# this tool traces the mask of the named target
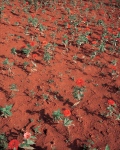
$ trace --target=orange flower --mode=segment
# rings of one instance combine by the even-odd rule
[[[114,101],[110,99],[109,101],[108,99],[108,104],[111,105],[115,105],[115,102]]]
[[[25,132],[24,135],[24,139],[29,139],[31,137],[31,133],[27,132]]]
[[[63,111],[63,113],[65,117],[69,117],[71,114],[70,110],[68,109],[67,109]]]
[[[76,84],[79,86],[84,86],[84,80],[80,78],[81,79],[77,79]]]

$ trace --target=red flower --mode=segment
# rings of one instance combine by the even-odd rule
[[[100,58],[100,56],[96,56],[95,59],[99,60]]]
[[[32,46],[36,45],[35,44],[35,42],[33,41],[29,44]]]
[[[37,54],[33,54],[32,57],[34,59],[35,59],[39,56]]]
[[[105,40],[106,39],[110,38],[108,36],[104,36]]]
[[[30,3],[26,2],[26,6],[27,5]]]
[[[77,85],[80,86],[84,86],[84,80],[82,79],[78,79],[76,82]]]
[[[35,14],[31,14],[32,18],[36,17],[35,16]]]
[[[70,28],[70,24],[67,24],[67,28]]]
[[[118,28],[118,31],[120,31],[120,28]]]
[[[118,33],[115,31],[113,31],[112,34],[116,35]]]
[[[29,139],[31,137],[31,133],[27,132],[24,133],[24,138],[27,139]]]
[[[97,41],[92,41],[92,44],[95,44],[93,45],[97,44]]]
[[[116,66],[112,65],[111,68],[112,70],[116,70],[117,69]]]
[[[16,149],[17,150],[19,145],[19,141],[15,139],[14,139],[10,141],[8,145],[8,148],[13,150]]]
[[[69,117],[71,114],[70,110],[68,109],[67,109],[63,111],[63,113],[65,117]]]
[[[110,99],[109,101],[108,99],[108,104],[111,105],[115,105],[115,102],[114,101]]]
[[[108,28],[108,32],[112,33],[112,31],[113,33],[112,28]]]

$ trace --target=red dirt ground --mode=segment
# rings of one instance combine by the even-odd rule
[[[1,16],[0,25],[0,106],[3,107],[13,104],[12,110],[12,116],[7,118],[1,117],[0,120],[0,133],[5,133],[9,141],[13,139],[17,139],[22,143],[24,130],[30,132],[37,137],[36,141],[34,146],[35,150],[82,150],[84,144],[91,149],[95,148],[99,150],[104,150],[106,145],[108,144],[111,150],[120,150],[120,124],[119,120],[116,120],[115,116],[107,117],[103,114],[107,113],[108,101],[110,99],[114,100],[116,107],[115,115],[120,114],[120,75],[119,77],[120,68],[119,37],[115,46],[110,43],[113,34],[120,33],[119,22],[119,15],[120,13],[116,3],[109,3],[109,1],[98,3],[98,1],[78,1],[76,0],[76,6],[72,6],[68,0],[66,4],[60,1],[56,3],[55,1],[52,7],[44,5],[35,12],[33,4],[28,12],[24,12],[23,9],[29,6],[25,3],[13,0],[8,4],[4,2],[4,9]],[[108,33],[108,40],[106,43],[106,51],[102,53],[97,57],[91,59],[90,56],[92,52],[99,48],[96,46],[93,47],[92,41],[97,41],[96,45],[100,44],[102,34],[104,30],[102,26],[97,24],[98,20],[104,20],[107,29],[111,28],[113,33]],[[73,126],[65,127],[61,121],[57,123],[53,121],[52,113],[60,108],[61,112],[65,109],[69,109],[71,113],[70,119],[73,120]],[[78,105],[72,106],[78,101],[72,96],[73,89],[76,85],[76,80],[80,78],[84,80],[86,89],[84,93],[84,96]],[[55,42],[57,45],[54,50],[49,50],[50,54],[53,56],[49,63],[45,62],[43,58],[44,54],[44,41],[51,43]],[[81,21],[77,26],[78,30],[75,34],[73,41],[72,38],[71,29],[74,28],[69,19],[70,14],[67,13],[66,8],[70,8],[72,15],[76,14]],[[88,37],[88,42],[81,45],[79,50],[75,42],[80,32],[85,33],[87,30],[91,32]],[[31,15],[39,20],[39,23],[48,28],[41,34],[38,27],[33,27],[28,21],[28,19]],[[34,50],[28,57],[21,53],[22,47],[32,42],[32,39],[35,43]],[[8,70],[4,67],[3,62],[7,57],[10,62],[15,62],[9,75]],[[62,43],[63,36],[65,33],[68,37],[70,42],[69,41],[68,51],[65,50],[65,47]],[[113,76],[109,73],[112,71],[110,62],[116,59],[116,75]],[[12,84],[16,84],[19,91],[15,92],[15,96],[11,97],[11,91],[9,87]],[[31,61],[35,62],[37,66],[36,71],[31,72],[32,65],[33,65]],[[10,54],[13,47],[16,48],[17,55]],[[23,63],[29,61],[29,65],[24,70]],[[40,126],[38,133],[35,133],[33,128]],[[51,38],[51,33],[56,33],[55,39]],[[25,28],[28,27],[29,34],[25,34]],[[65,26],[66,21],[70,24],[70,28]],[[43,94],[48,96],[47,100],[43,99]],[[85,13],[86,8],[90,8],[88,14]],[[73,61],[73,56],[77,55],[77,59]],[[37,54],[34,60],[32,54]],[[108,49],[113,48],[113,53]],[[30,95],[31,89],[34,94]],[[95,9],[95,6],[101,6],[99,7]]]

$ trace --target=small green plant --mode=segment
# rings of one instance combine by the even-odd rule
[[[30,90],[29,95],[32,99],[33,98],[35,97],[35,94],[34,90]]]
[[[16,53],[17,55],[16,48],[12,48],[11,50],[11,54],[16,55]]]
[[[44,94],[42,95],[44,100],[48,100],[49,96],[46,94]]]
[[[44,55],[44,61],[48,62],[49,64],[49,60],[50,61],[52,57],[49,52],[45,52]]]
[[[2,150],[6,150],[8,146],[8,142],[5,134],[3,133],[1,134],[0,135],[0,149]]]
[[[23,66],[25,70],[26,68],[29,64],[29,62],[25,62],[24,61]]]
[[[68,127],[72,125],[74,124],[72,124],[73,120],[71,120],[68,118],[64,118],[63,122],[64,126]]]
[[[13,74],[12,69],[12,68],[14,64],[13,62],[9,62],[9,59],[7,57],[3,62],[4,67],[7,71],[8,69],[8,74],[10,77],[10,74]]]
[[[54,121],[58,121],[63,119],[62,118],[63,114],[61,112],[59,108],[58,110],[53,112],[52,116],[53,116]]]
[[[40,126],[36,126],[38,127],[34,127],[32,128],[36,135],[37,134],[41,134],[41,132],[39,130]]]
[[[27,133],[24,134],[24,140],[19,146],[19,147],[24,149],[27,150],[33,150],[34,149],[33,146],[30,146],[35,144],[35,141],[36,137],[31,135],[31,134],[27,132]]]
[[[110,150],[110,149],[109,145],[106,145],[105,150]]]
[[[13,105],[6,105],[6,107],[0,107],[0,112],[1,116],[6,118],[12,115],[11,108],[12,110]]]
[[[40,32],[44,32],[46,29],[46,27],[41,24],[40,23],[39,28]]]
[[[80,101],[84,96],[85,87],[74,87],[73,92],[73,97],[78,100]]]
[[[13,98],[15,96],[15,92],[18,92],[19,91],[16,84],[11,84],[9,88],[10,88],[11,92],[11,93],[10,97]]]
[[[111,116],[116,112],[115,107],[115,106],[110,105],[107,107],[108,113],[107,112],[106,117]]]
[[[35,28],[36,27],[38,26],[38,19],[36,18],[29,17],[28,19],[28,23],[32,24]]]
[[[81,45],[88,42],[88,40],[86,36],[87,35],[80,35],[77,40],[76,43],[78,47],[78,49],[79,49]]]
[[[31,52],[29,49],[23,48],[25,49],[22,49],[23,54],[25,54],[28,58]]]

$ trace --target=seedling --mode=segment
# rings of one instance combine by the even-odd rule
[[[11,73],[13,76],[12,68],[14,64],[13,62],[9,62],[9,59],[7,57],[3,62],[4,67],[7,71],[8,69],[8,74],[10,77]]]
[[[37,27],[38,25],[38,19],[36,18],[29,17],[28,19],[28,23],[32,24],[32,26]]]
[[[8,146],[8,142],[5,134],[3,133],[1,134],[0,135],[0,146],[1,150],[6,150]]]
[[[6,105],[6,107],[2,108],[4,107],[0,107],[0,110],[1,116],[6,118],[12,115],[11,108],[12,110],[13,105]]]
[[[64,118],[63,122],[64,126],[68,127],[72,125],[74,124],[72,124],[73,120],[71,120],[68,118]]]
[[[63,119],[62,118],[63,114],[61,112],[59,108],[56,112],[55,110],[52,115],[54,120],[55,121],[60,122],[58,121]]]
[[[17,89],[17,85],[15,84],[11,84],[9,88],[10,88],[11,92],[10,98],[11,96],[11,98],[15,96],[15,92],[16,92],[20,91]]]
[[[45,60],[48,64],[49,63],[52,57],[49,52],[44,52],[44,62]]]
[[[36,137],[35,136],[31,136],[28,138],[24,138],[24,141],[18,146],[21,148],[25,149],[26,150],[30,150],[34,149],[33,146],[30,146],[35,144],[35,142]]]
[[[11,51],[11,52],[13,55],[17,55],[16,48],[12,48]]]
[[[34,127],[33,130],[35,133],[36,134],[41,134],[41,132],[39,130],[40,126],[36,126],[38,127]]]

